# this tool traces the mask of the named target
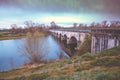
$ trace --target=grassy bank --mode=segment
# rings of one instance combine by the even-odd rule
[[[88,53],[78,57],[74,57],[70,59],[63,59],[59,61],[55,61],[40,65],[40,64],[34,67],[31,67],[31,66],[18,69],[16,69],[8,71],[0,72],[0,79],[3,80],[8,80],[6,79],[15,80],[120,80],[120,46],[107,50],[105,50],[96,54],[94,54]]]
[[[27,36],[6,36],[4,37],[0,37],[0,40],[5,40],[16,39],[25,38]]]
[[[11,32],[7,31],[1,31],[0,34],[0,40],[4,40],[15,39],[22,38],[26,37],[25,34],[12,34]]]
[[[11,32],[7,31],[1,31],[0,34],[0,40],[6,40],[15,39],[26,38],[26,34],[28,33],[22,33],[12,34]],[[45,33],[45,31],[41,31],[40,34],[40,35],[45,36],[49,34],[50,33],[46,31]]]

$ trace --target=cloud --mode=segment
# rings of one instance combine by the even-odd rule
[[[24,10],[33,10],[45,12],[57,12],[61,13],[63,12],[82,13],[98,13],[113,14],[115,15],[120,14],[120,0],[0,0],[0,5],[12,6],[20,8]]]

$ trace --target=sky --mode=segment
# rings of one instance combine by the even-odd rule
[[[30,20],[37,23],[44,24],[48,24],[48,25],[53,21],[62,26],[69,26],[73,24],[74,23],[82,23],[89,24],[93,22],[100,22],[105,20],[109,21],[116,20],[120,20],[120,0],[0,0],[0,28],[9,28],[11,24],[16,24],[22,26],[23,26],[25,21],[30,21]]]

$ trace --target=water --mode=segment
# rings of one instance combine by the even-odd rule
[[[22,42],[26,39],[15,39],[13,40],[4,40],[0,41],[0,71],[7,70],[9,70],[13,68],[14,67],[18,67],[22,65],[29,60],[25,57],[21,56],[22,54],[19,47],[24,43]],[[47,60],[54,59],[59,59],[59,58],[58,54],[62,52],[64,55],[68,57],[66,53],[64,52],[56,41],[52,36],[48,36],[44,38],[43,37],[43,42],[42,42],[43,44],[42,45],[47,48],[42,48],[42,50],[45,54],[46,53],[48,54],[43,58]]]

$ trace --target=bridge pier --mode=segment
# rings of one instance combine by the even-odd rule
[[[92,35],[92,39],[91,52],[94,53],[99,52],[105,49],[108,49],[113,47],[118,46],[120,45],[120,35],[119,37],[120,33],[120,29],[109,29],[111,30],[104,28],[105,29],[101,28],[96,29],[98,28],[94,29],[91,30]]]

